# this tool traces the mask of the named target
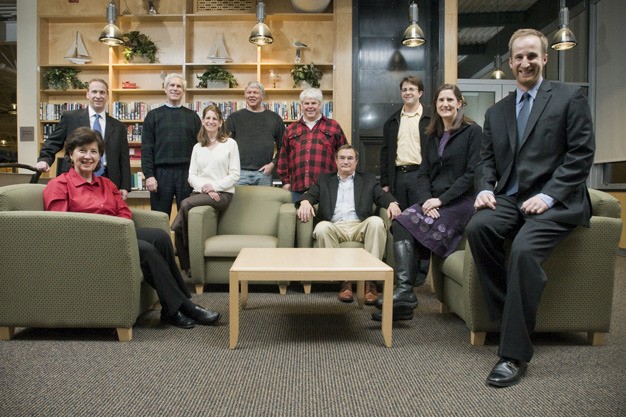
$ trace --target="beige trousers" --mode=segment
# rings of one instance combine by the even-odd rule
[[[313,232],[316,247],[325,248],[338,248],[342,242],[353,241],[363,243],[366,250],[382,261],[384,254],[387,237],[387,232],[383,220],[377,216],[371,216],[363,221],[346,221],[334,223],[327,221],[322,221],[317,224]]]

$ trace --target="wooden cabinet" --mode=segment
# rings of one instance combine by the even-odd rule
[[[124,59],[122,47],[108,47],[97,40],[106,22],[105,13],[108,0],[87,0],[77,3],[69,3],[65,0],[39,0],[38,5],[39,45],[39,61],[41,77],[49,67],[73,67],[81,71],[79,77],[83,82],[98,77],[109,83],[109,113],[115,115],[132,128],[143,120],[134,113],[116,113],[120,107],[143,106],[147,109],[162,104],[165,98],[162,86],[163,76],[168,73],[181,73],[187,82],[186,104],[200,112],[208,101],[231,103],[234,110],[244,107],[243,88],[248,81],[260,80],[266,88],[266,100],[271,108],[298,101],[302,87],[294,89],[290,73],[295,63],[296,48],[291,44],[297,40],[309,46],[302,53],[302,63],[314,63],[324,71],[321,86],[325,102],[331,102],[340,96],[344,103],[350,104],[351,84],[336,85],[335,79],[350,80],[351,61],[337,73],[337,54],[347,57],[351,38],[339,24],[346,24],[347,0],[335,0],[326,12],[313,14],[296,13],[288,0],[266,0],[266,21],[274,37],[274,43],[261,47],[251,44],[247,39],[256,20],[254,8],[247,13],[195,14],[192,0],[170,0],[157,3],[159,15],[147,15],[144,0],[126,0],[118,3],[118,14],[130,7],[134,14],[117,16],[117,23],[123,33],[136,29],[149,36],[159,48],[158,63],[127,63]],[[208,57],[219,34],[223,36],[224,42],[232,62],[218,64],[232,73],[240,85],[235,88],[198,88],[198,77],[212,64]],[[44,109],[67,103],[86,106],[85,90],[56,91],[44,89],[43,78],[40,77],[38,90],[40,107]],[[93,62],[76,66],[63,58],[74,38],[76,30],[80,32]],[[44,131],[59,117],[47,114],[43,109],[40,113],[39,142],[43,143]],[[137,88],[130,89],[121,87],[127,81],[137,84]],[[349,136],[350,126],[345,120],[340,120]],[[138,169],[139,164],[133,160],[133,169]],[[336,33],[341,33],[345,39],[338,39]],[[339,15],[334,11],[339,8],[344,9]],[[270,73],[275,74],[276,79],[270,77]]]

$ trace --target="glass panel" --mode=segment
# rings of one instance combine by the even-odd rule
[[[495,92],[483,91],[463,91],[463,96],[467,104],[465,108],[465,114],[482,127],[484,122],[484,116],[487,109],[496,102],[496,96]]]

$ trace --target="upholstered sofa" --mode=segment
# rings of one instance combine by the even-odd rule
[[[221,213],[208,206],[195,207],[189,211],[189,248],[192,279],[197,293],[202,293],[205,284],[227,284],[229,280],[229,270],[242,248],[247,247],[273,248],[280,247],[295,247],[296,212],[290,192],[281,188],[256,186],[237,186],[229,207]]]
[[[562,242],[557,246],[544,265],[548,279],[539,307],[535,331],[540,332],[586,332],[590,343],[594,345],[602,345],[610,327],[617,250],[622,228],[619,201],[608,194],[591,188],[592,215],[590,228],[578,227]],[[469,247],[464,241],[458,249],[445,259],[433,255],[432,264],[433,289],[437,298],[441,303],[441,312],[453,312],[464,320],[471,333],[470,342],[474,345],[484,344],[486,332],[499,332],[499,323],[489,320],[475,265]]]
[[[0,266],[0,339],[7,340],[13,336],[16,327],[67,328],[116,328],[119,340],[126,341],[132,339],[132,327],[139,315],[158,300],[155,291],[143,281],[134,226],[159,227],[169,231],[168,216],[162,213],[133,209],[133,221],[116,217],[82,213],[44,212],[43,197],[44,184],[20,184],[0,187]]]

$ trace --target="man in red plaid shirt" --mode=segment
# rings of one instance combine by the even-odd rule
[[[294,202],[299,200],[299,196],[306,191],[314,184],[320,174],[336,171],[335,154],[338,148],[347,143],[346,138],[340,126],[337,122],[322,115],[321,110],[323,97],[320,89],[313,88],[303,90],[300,96],[302,118],[288,126],[283,137],[283,142],[279,155],[277,172],[283,184],[284,189],[292,191]]]

